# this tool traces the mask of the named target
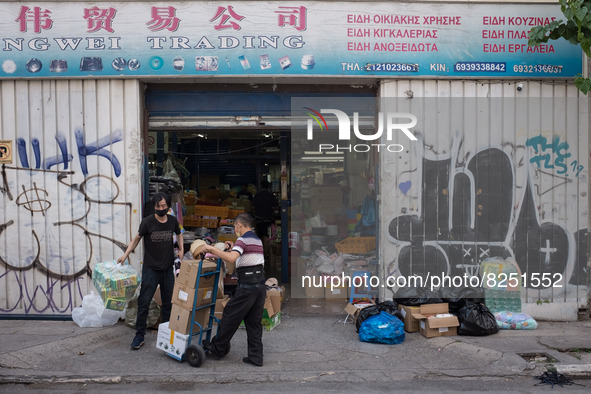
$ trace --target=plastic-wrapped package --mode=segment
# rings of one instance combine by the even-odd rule
[[[132,297],[136,290],[140,281],[137,271],[130,265],[123,265],[119,264],[115,261],[109,261],[96,264],[92,276],[93,284],[99,293],[103,301],[106,308],[120,311],[124,309],[126,301]]]
[[[360,310],[355,322],[357,331],[358,333],[362,323],[367,319],[372,316],[377,315],[381,312],[385,312],[391,315],[395,316],[398,312],[398,308],[397,304],[393,301],[384,301],[372,306],[366,307]]]
[[[403,342],[405,338],[404,324],[396,317],[382,311],[380,314],[372,316],[363,321],[359,330],[359,339],[363,342],[390,344],[399,344]]]
[[[524,313],[515,313],[508,311],[501,311],[494,314],[495,318],[500,329],[515,329],[517,330],[536,329],[538,325],[536,321],[530,316]]]

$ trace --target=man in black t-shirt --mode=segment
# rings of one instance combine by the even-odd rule
[[[139,349],[143,344],[146,331],[148,313],[150,304],[158,285],[160,285],[162,304],[162,322],[169,321],[172,306],[171,302],[174,285],[174,250],[173,233],[177,235],[177,241],[179,248],[179,258],[182,259],[183,253],[183,241],[179,224],[176,217],[167,214],[170,206],[170,198],[161,193],[156,193],[151,200],[155,209],[155,213],[143,219],[140,224],[138,233],[129,245],[123,256],[118,259],[118,263],[123,263],[137,246],[142,238],[144,238],[144,259],[142,267],[142,278],[140,292],[138,299],[138,310],[136,322],[136,334],[131,344],[132,349]]]

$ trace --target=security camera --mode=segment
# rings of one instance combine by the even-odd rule
[[[519,91],[522,91],[523,87],[523,83],[518,83],[516,88],[518,92]]]

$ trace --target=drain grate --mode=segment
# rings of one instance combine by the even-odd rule
[[[554,363],[560,361],[558,360],[552,356],[546,353],[518,353],[518,355],[528,362],[550,363]]]

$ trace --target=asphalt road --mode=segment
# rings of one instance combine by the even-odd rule
[[[519,393],[591,393],[591,380],[574,380],[572,385],[556,386],[541,384],[539,380],[521,376],[513,379],[509,378],[464,378],[418,379],[361,384],[344,382],[318,382],[242,384],[157,384],[151,383],[121,384],[75,383],[56,383],[12,384],[0,385],[0,393],[18,393],[22,392],[33,393],[103,393],[107,392],[128,393],[181,393],[185,392],[200,393],[271,393],[284,394],[317,392],[330,393],[391,393],[395,391],[430,393],[471,393],[494,392]]]

